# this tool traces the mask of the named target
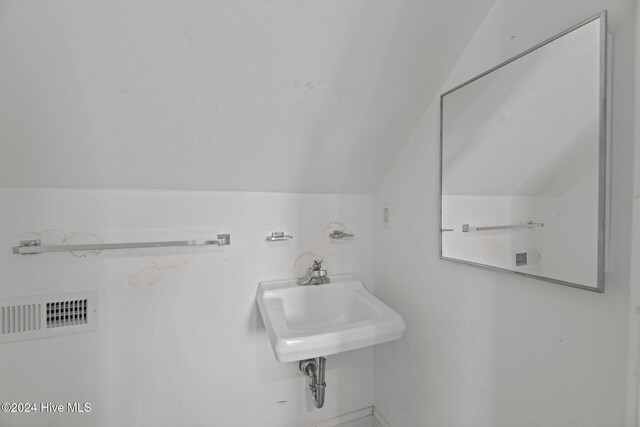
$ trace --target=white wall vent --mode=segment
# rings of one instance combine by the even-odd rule
[[[515,256],[515,261],[516,267],[520,267],[528,265],[527,264],[527,252],[523,252],[521,253],[516,253]]]
[[[46,325],[47,328],[56,327],[60,327],[86,324],[88,320],[87,317],[87,313],[88,299],[81,299],[79,300],[71,300],[50,302],[46,304],[46,314],[47,312]]]
[[[529,272],[534,272],[536,268],[540,268],[541,263],[542,252],[540,247],[535,247],[531,248],[526,248],[518,249],[513,252],[512,264],[512,268],[517,271],[520,270],[532,270]]]
[[[83,332],[97,329],[97,291],[83,291],[64,293],[0,298],[0,343]]]
[[[29,304],[27,305],[10,305],[0,307],[2,326],[0,329],[3,334],[19,333],[41,329],[41,304]]]

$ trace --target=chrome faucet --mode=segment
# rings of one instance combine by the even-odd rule
[[[317,259],[313,261],[310,267],[307,271],[306,275],[297,279],[297,285],[303,286],[325,284],[330,282],[326,269],[322,269],[322,259]]]

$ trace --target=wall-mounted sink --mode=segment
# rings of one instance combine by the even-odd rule
[[[272,281],[260,282],[256,299],[272,346],[277,360],[283,362],[298,361],[333,354],[386,342],[400,338],[404,332],[405,326],[402,317],[366,290],[361,281],[349,275],[331,277],[331,283],[313,286],[298,286],[295,280]]]

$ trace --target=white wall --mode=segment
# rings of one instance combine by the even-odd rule
[[[195,0],[134,0],[105,2],[98,0],[3,0],[0,13],[0,187],[188,189],[333,193],[373,193],[387,167],[419,120],[423,108],[435,92],[494,0],[440,0],[432,3],[419,0],[353,0],[345,2],[283,0],[259,1]]]
[[[254,300],[259,280],[293,277],[294,262],[300,254],[311,251],[323,257],[330,274],[352,272],[369,285],[372,279],[372,196],[241,193],[0,189],[0,270],[2,274],[2,296],[89,289],[99,290],[99,331],[37,340],[0,344],[0,402],[91,402],[93,411],[84,415],[0,414],[1,426],[168,426],[189,425],[298,427],[373,405],[372,349],[365,349],[327,357],[327,391],[324,409],[313,409],[306,382],[295,363],[278,363],[273,354]],[[81,243],[99,238],[106,242],[197,239],[210,238],[221,232],[231,233],[232,245],[219,248],[112,251],[95,256],[75,257],[67,252],[20,257],[9,250],[22,238],[33,238],[37,232],[44,243]],[[341,223],[356,235],[354,240],[331,242],[326,234]],[[266,243],[265,236],[279,229],[295,235],[289,243]]]
[[[443,91],[605,9],[609,11],[609,31],[614,35],[613,70],[612,210],[608,271],[603,295],[438,259],[438,164],[439,100],[434,98],[415,131],[387,173],[376,194],[376,204],[392,202],[392,229],[376,229],[376,294],[405,317],[407,328],[404,339],[375,348],[375,405],[392,426],[500,427],[567,426],[624,426],[627,373],[628,300],[629,296],[633,170],[634,46],[635,2],[624,0],[573,0],[560,3],[553,1],[498,0],[442,87]]]
[[[630,313],[629,342],[628,390],[627,399],[627,426],[632,427],[637,426],[640,418],[640,383],[639,379],[640,365],[640,263],[634,261],[631,279],[631,293],[629,309]],[[633,116],[635,120],[635,182],[633,203],[634,209],[634,221],[632,230],[633,240],[632,260],[637,260],[640,256],[640,120],[636,117],[640,112],[640,74],[636,72],[635,89],[635,112]],[[635,60],[636,70],[640,70],[640,32],[636,26],[636,48]],[[636,7],[636,23],[640,22],[640,8]]]

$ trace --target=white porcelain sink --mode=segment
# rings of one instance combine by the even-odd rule
[[[272,346],[277,360],[283,362],[296,361],[333,354],[386,342],[400,338],[406,327],[401,316],[367,291],[359,280],[349,275],[331,277],[331,283],[321,285],[299,286],[292,280],[272,281],[260,282],[256,299]]]

